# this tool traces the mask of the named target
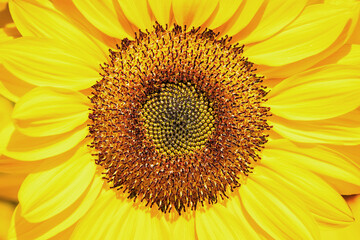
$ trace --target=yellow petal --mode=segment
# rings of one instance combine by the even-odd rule
[[[0,95],[0,155],[3,153],[6,148],[7,145],[13,131],[14,131],[14,127],[12,122],[11,120],[11,116],[13,109],[13,103],[8,100]]]
[[[313,214],[316,220],[322,223],[332,225],[348,225],[353,222],[353,219],[351,211],[342,196],[330,186],[321,178],[307,170],[295,166],[290,164],[285,164],[286,161],[292,161],[291,157],[286,159],[280,163],[276,157],[267,156],[262,158],[262,166],[268,167],[260,169],[263,171],[269,176],[298,196]]]
[[[226,35],[232,36],[236,35],[238,33],[242,30],[254,19],[255,19],[255,16],[261,16],[263,9],[266,7],[267,1],[261,0],[251,1],[253,0],[245,0],[241,2],[241,4],[236,10],[235,14],[224,24],[220,27],[218,29],[222,34],[223,35],[228,34]],[[231,11],[227,9],[223,11]],[[233,6],[237,8],[237,5]]]
[[[12,117],[18,130],[27,136],[40,137],[64,133],[70,131],[83,124],[88,118],[88,113],[89,101],[83,94],[73,91],[58,88],[42,87],[38,87],[29,92],[19,100],[16,105],[13,112]]]
[[[63,163],[66,159],[70,159],[74,155],[78,148],[73,148],[69,150],[55,156],[46,158],[40,160],[32,161],[25,161],[19,160],[2,155],[0,155],[0,172],[9,173],[28,173],[41,171],[45,171],[55,167],[56,166]],[[86,145],[88,141],[84,141],[83,145]]]
[[[333,64],[337,63],[343,65],[351,65],[358,66],[360,63],[360,45],[356,44],[347,44],[343,46],[333,54],[328,57],[322,61],[315,65],[315,67],[323,66],[324,65]]]
[[[280,184],[273,180],[263,172],[255,168],[253,173],[247,178],[247,182],[240,187],[240,196],[246,210],[259,226],[265,230],[273,239],[319,239],[318,234],[318,229],[314,219],[296,196],[286,189]]]
[[[164,218],[164,215],[157,211],[149,211],[138,206],[134,206],[133,202],[125,198],[118,199],[115,192],[111,190],[103,192],[85,217],[80,220],[76,227],[72,236],[72,239],[112,239],[135,239],[133,240],[142,239],[165,239],[174,239],[169,236],[169,227]],[[89,224],[98,226],[95,228],[88,228]],[[133,226],[141,226],[141,231],[137,228]]]
[[[269,1],[263,13],[259,22],[249,25],[250,30],[247,30],[239,36],[235,38],[238,41],[240,38],[242,44],[246,44],[261,41],[270,37],[281,30],[290,23],[301,13],[305,6],[307,1],[305,0],[292,0],[288,1],[278,0]],[[248,31],[250,33],[247,35]]]
[[[182,26],[185,25],[189,28],[195,27],[196,28],[202,25],[211,15],[215,9],[218,4],[219,0],[195,0],[191,1],[183,0],[173,0],[172,3],[173,10],[176,23]]]
[[[121,39],[124,38],[133,38],[133,33],[127,19],[122,12],[116,10],[115,6],[112,0],[102,0],[104,1],[94,0],[85,1],[79,0],[73,0],[73,2],[81,13],[96,27],[107,35]]]
[[[155,17],[157,22],[158,22],[162,25],[170,24],[171,12],[171,4],[172,2],[168,0],[148,0],[148,3]]]
[[[227,239],[231,240],[242,239],[260,239],[259,235],[250,227],[246,219],[243,219],[244,215],[236,215],[240,213],[237,211],[231,211],[235,208],[240,209],[240,206],[233,206],[240,203],[238,200],[235,204],[233,199],[229,199],[229,201],[233,201],[231,207],[228,206],[228,204],[217,204],[204,209],[199,209],[195,212],[196,216],[196,232],[199,240],[205,240],[209,239],[213,240],[220,239]],[[233,198],[237,198],[237,196],[232,196]]]
[[[359,119],[360,109],[355,110],[342,116],[324,120],[312,121],[296,121],[283,119],[275,116],[269,121],[269,124],[274,126],[273,130],[277,133],[284,137],[296,142],[321,143],[344,145],[355,145],[360,144],[360,117]]]
[[[349,51],[343,58],[339,59],[338,64],[342,64],[353,65],[359,66],[360,64],[360,45],[358,44],[354,44],[350,46],[350,50]]]
[[[64,41],[68,44],[74,47],[75,51],[81,51],[86,52],[101,63],[103,62],[108,53],[108,48],[101,42],[97,41],[88,34],[86,29],[82,27],[76,22],[69,19],[55,8],[53,4],[49,1],[33,0],[13,0],[9,2],[10,12],[15,23],[22,36],[32,36],[50,38]]]
[[[6,174],[0,173],[0,199],[5,199],[11,201],[17,202],[18,200],[18,191],[20,187],[21,184],[26,176],[25,174]]]
[[[136,208],[136,207],[132,205],[125,219],[123,217],[123,222],[114,226],[114,227],[110,229],[109,240],[114,239],[120,239],[148,240],[157,239],[161,240],[172,239],[172,236],[169,230],[169,225],[166,221],[164,215],[156,209],[152,209],[151,211],[147,211],[147,209]],[[137,224],[142,225],[142,231],[138,231],[132,227]]]
[[[195,222],[195,218],[193,213],[188,213],[190,214],[184,215],[184,214],[180,216],[176,215],[178,213],[175,213],[173,219],[169,216],[165,216],[165,217],[169,217],[169,219],[167,219],[167,223],[169,226],[170,235],[171,239],[178,240],[196,240]]]
[[[0,45],[0,51],[4,66],[13,74],[17,77],[32,84],[39,86],[45,86],[60,87],[77,90],[91,87],[100,77],[98,72],[99,68],[99,62],[95,61],[88,55],[81,53],[61,42],[49,39],[42,39],[30,37],[17,38],[19,39],[6,42]]]
[[[18,205],[14,213],[11,224],[9,232],[8,239],[48,239],[70,227],[81,218],[82,218],[93,204],[97,197],[103,185],[103,181],[100,176],[99,177],[95,177],[92,183],[84,193],[69,207],[59,214],[45,221],[38,223],[31,223],[21,216],[21,205]]]
[[[329,5],[317,4],[319,5],[314,5],[308,6],[296,20],[290,24],[281,32],[275,36],[267,40],[251,46],[246,49],[244,54],[248,57],[250,61],[257,64],[273,66],[279,66],[295,62],[322,52],[334,43],[344,29],[346,24],[352,16],[352,12],[348,9],[339,8]]]
[[[31,162],[31,161],[26,162],[17,160],[3,155],[0,155],[0,172],[9,173],[28,173],[34,171],[35,168],[39,166],[40,163],[41,165],[41,161],[35,161]]]
[[[84,140],[88,133],[87,127],[81,126],[72,131],[64,134],[44,137],[31,137],[21,134],[19,131],[15,130],[12,135],[6,148],[4,151],[4,155],[18,160],[29,161],[33,161],[43,159],[61,154],[74,147],[78,144],[83,140]]]
[[[219,0],[219,2],[218,6],[215,10],[216,13],[210,24],[209,24],[208,28],[213,29],[214,29],[222,25],[228,21],[235,13],[240,7],[240,5],[245,1],[239,0]]]
[[[284,80],[279,84],[274,87],[268,96],[269,100],[267,105],[271,107],[271,112],[286,119],[299,120],[318,120],[331,118],[342,115],[355,109],[360,106],[360,97],[360,70],[358,66],[338,65],[331,65],[322,67],[298,74]]]
[[[10,72],[1,64],[0,67],[0,94],[1,94],[10,100],[14,102],[17,102],[21,96],[22,96],[27,92],[31,90],[34,86],[20,79],[15,76]]]
[[[10,226],[11,218],[15,207],[13,203],[4,201],[0,201],[0,239],[7,239],[7,233]]]
[[[288,64],[280,66],[274,66],[256,65],[258,72],[270,79],[271,78],[286,78],[307,70],[312,67],[325,65],[326,64],[321,64],[333,54],[341,50],[347,39],[349,35],[352,31],[351,25],[348,24],[340,35],[336,40],[331,46],[320,53],[301,60]]]
[[[359,17],[360,15],[360,6],[359,2],[357,2],[357,6],[354,7],[355,10],[354,10],[357,17],[355,21],[356,24],[353,32],[351,36],[350,37],[348,42],[352,44],[360,44],[360,21]]]
[[[360,158],[359,154],[360,150],[360,145],[349,146],[333,145],[327,144],[325,146],[336,151],[337,152],[345,156],[350,159],[351,159],[351,161],[355,163],[359,166],[360,166]]]
[[[350,207],[351,208],[355,218],[355,222],[351,225],[345,228],[341,228],[325,227],[320,228],[321,232],[322,239],[330,240],[347,239],[358,239],[360,235],[360,195],[356,195],[352,196],[346,197],[348,203]]]
[[[126,219],[128,214],[130,210],[131,205],[125,202],[122,204],[121,200],[117,199],[115,194],[112,190],[108,190],[110,191],[103,192],[95,202],[92,207],[89,211],[79,222],[75,228],[71,239],[83,239],[89,237],[95,239],[107,239],[105,238],[109,233],[109,228],[117,229],[118,234],[121,229],[121,223]],[[97,227],[89,228],[89,224]],[[132,227],[127,231],[130,231],[134,228]]]
[[[132,23],[139,29],[143,30],[143,31],[152,29],[153,22],[151,14],[151,11],[149,11],[147,0],[117,0],[118,4],[119,4],[121,9],[128,20]]]
[[[86,146],[84,146],[79,148],[77,152],[70,158],[60,165],[48,170],[29,174],[23,183],[19,191],[19,201],[22,207],[21,215],[29,222],[39,222],[44,221],[58,214],[68,207],[78,199],[87,188],[94,177],[96,166]]]
[[[360,193],[360,168],[344,155],[324,146],[315,146],[311,144],[300,147],[286,140],[275,140],[268,143],[266,148],[262,153],[265,158],[272,158],[280,164],[290,164],[310,171],[321,177],[329,184],[341,194],[344,195],[355,194]]]

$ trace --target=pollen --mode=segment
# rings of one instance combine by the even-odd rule
[[[179,214],[188,210],[193,211],[205,203],[212,204],[228,197],[228,192],[240,186],[244,177],[251,173],[254,164],[260,160],[260,152],[267,140],[269,108],[262,106],[268,92],[262,84],[263,78],[256,75],[254,65],[243,56],[243,47],[231,43],[231,37],[218,38],[219,34],[207,29],[203,30],[199,28],[188,30],[177,25],[170,28],[156,24],[151,31],[138,32],[133,42],[124,38],[115,50],[110,50],[109,62],[102,64],[102,80],[96,83],[90,97],[92,104],[89,116],[91,123],[89,127],[91,142],[90,146],[95,152],[95,163],[102,167],[104,177],[112,188],[122,192],[135,201],[145,202],[146,207],[156,208],[165,213],[175,210]]]

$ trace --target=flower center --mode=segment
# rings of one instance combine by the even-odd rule
[[[214,124],[215,120],[212,105],[207,98],[204,93],[199,93],[193,85],[189,82],[185,83],[180,82],[178,83],[164,83],[159,91],[150,95],[142,110],[141,115],[143,119],[147,137],[152,140],[156,149],[161,153],[173,156],[184,154],[194,153],[198,149],[204,147],[210,135],[214,130]]]
[[[90,131],[92,142],[89,146],[95,150],[96,163],[102,167],[104,176],[110,185],[135,200],[144,201],[150,207],[155,207],[164,212],[170,212],[173,208],[180,214],[187,209],[194,210],[205,202],[212,204],[227,196],[227,192],[240,186],[243,178],[250,173],[254,162],[260,160],[259,152],[267,140],[266,130],[270,129],[266,121],[269,114],[269,108],[261,106],[267,93],[265,87],[261,85],[263,79],[255,74],[253,66],[242,54],[242,47],[232,45],[227,37],[218,39],[216,34],[210,30],[193,29],[189,31],[176,25],[170,30],[157,24],[152,32],[139,32],[134,41],[123,39],[116,50],[110,50],[110,61],[103,64],[102,80],[93,86]]]

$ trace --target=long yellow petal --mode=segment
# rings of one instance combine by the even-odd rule
[[[115,192],[111,190],[103,192],[94,205],[86,215],[84,218],[82,218],[76,227],[72,236],[72,239],[82,239],[86,238],[101,239],[140,239],[170,239],[169,234],[169,227],[166,223],[163,214],[152,213],[152,211],[147,211],[138,206],[134,206],[133,202],[125,198],[118,199]],[[95,225],[99,226],[96,228],[88,228],[89,224]],[[133,226],[136,225],[141,226],[141,231]]]
[[[319,143],[343,145],[356,145],[360,144],[360,117],[359,119],[360,109],[355,110],[342,116],[324,120],[312,121],[298,121],[288,120],[275,116],[269,120],[269,124],[274,126],[273,130],[282,136],[296,142],[315,143]]]
[[[279,66],[295,62],[322,52],[334,43],[341,33],[352,16],[352,12],[348,9],[337,8],[330,5],[324,5],[321,4],[308,6],[301,15],[281,32],[272,38],[249,47],[245,51],[245,55],[249,57],[249,60],[257,64],[273,66]]]
[[[195,28],[201,26],[211,15],[214,11],[219,1],[220,0],[195,0],[191,1],[183,0],[173,0],[172,3],[174,15],[177,24],[182,26],[186,24],[188,28],[195,27]]]
[[[8,156],[0,155],[0,172],[7,173],[28,173],[33,171],[43,162],[41,161],[30,161],[26,162],[7,157]]]
[[[20,79],[15,76],[10,72],[1,64],[0,65],[0,94],[1,94],[10,100],[14,102],[17,102],[21,96],[22,96],[27,92],[31,90],[34,86],[34,85],[27,83],[27,82]]]
[[[266,6],[267,1],[263,0],[255,1],[248,0],[244,0],[241,4],[237,9],[234,15],[224,24],[215,30],[220,31],[221,35],[226,35],[233,36],[235,35],[245,28],[256,16],[260,16],[263,10]]]
[[[89,55],[77,51],[65,44],[61,42],[49,39],[42,39],[30,37],[25,37],[10,41],[0,45],[0,51],[4,66],[16,76],[25,81],[38,86],[45,86],[60,87],[77,90],[91,87],[97,80],[101,79],[98,72],[100,64]]]
[[[274,180],[260,169],[255,168],[253,173],[248,177],[246,183],[240,187],[240,196],[246,210],[259,226],[265,230],[273,239],[319,239],[318,227],[315,221],[306,208],[298,198],[288,190]]]
[[[78,50],[86,51],[101,62],[108,54],[108,47],[102,42],[97,40],[89,35],[87,30],[77,22],[72,20],[56,9],[50,1],[34,0],[11,0],[9,3],[9,8],[13,19],[17,28],[23,36],[32,36],[50,38],[64,41]]]
[[[295,19],[301,13],[305,6],[307,1],[305,0],[292,0],[288,1],[278,0],[269,1],[261,17],[260,21],[249,25],[245,31],[235,38],[235,40],[243,44],[247,44],[261,41],[270,37],[281,30]]]
[[[171,11],[171,7],[172,1],[166,0],[148,0],[148,3],[157,21],[161,24],[165,26],[166,24],[170,24],[172,16]]]
[[[48,239],[54,236],[70,227],[86,214],[89,209],[94,203],[103,185],[103,181],[100,176],[94,178],[93,182],[77,201],[75,202],[65,210],[59,214],[45,221],[38,223],[31,223],[21,216],[21,205],[18,205],[15,211],[12,219],[10,228],[8,236],[8,239]]]
[[[27,136],[40,137],[64,133],[70,131],[83,124],[88,118],[88,110],[90,102],[83,94],[73,91],[58,88],[38,87],[29,92],[24,96],[20,100],[15,106],[12,117],[18,130]]]
[[[44,221],[58,214],[63,211],[78,199],[87,188],[94,177],[96,166],[86,146],[83,146],[78,149],[70,159],[68,159],[63,163],[55,167],[48,170],[32,173],[27,176],[19,191],[19,201],[22,207],[21,214],[28,222],[39,222]]]
[[[169,219],[167,219],[167,223],[169,227],[170,235],[171,239],[178,240],[195,240],[196,238],[195,223],[195,219],[194,214],[191,213],[184,216],[184,214],[181,216],[175,215],[178,213],[176,213],[172,216],[173,218],[169,217]]]
[[[0,155],[3,153],[6,148],[7,145],[11,135],[14,130],[14,128],[13,124],[11,120],[11,116],[13,109],[13,103],[11,102],[6,98],[0,95]]]
[[[340,153],[334,150],[324,146],[315,146],[311,144],[299,147],[287,140],[275,140],[268,143],[266,148],[262,153],[265,158],[273,159],[281,164],[288,164],[305,169],[312,172],[321,177],[338,192],[343,195],[356,194],[360,193],[360,167],[356,165],[353,161]]]
[[[97,0],[81,1],[83,0],[73,0],[73,2],[81,13],[96,27],[107,35],[121,39],[124,38],[133,38],[133,33],[130,25],[128,21],[124,15],[121,11],[116,11],[114,1],[110,0],[101,1]]]
[[[282,117],[293,120],[318,120],[331,118],[339,116],[351,111],[360,106],[360,76],[360,70],[358,66],[340,65],[331,65],[318,68],[298,74],[284,80],[279,84],[274,87],[268,96],[269,100],[267,105],[271,107],[271,112]]]
[[[143,31],[152,29],[153,23],[154,23],[151,11],[149,11],[147,0],[117,0],[118,3],[120,7],[127,19],[139,29],[143,30]]]
[[[69,150],[51,157],[40,159],[42,160],[27,161],[19,160],[5,156],[6,155],[0,155],[0,172],[9,173],[24,173],[26,174],[34,172],[45,171],[55,167],[61,164],[65,161],[73,156],[77,150],[77,148],[73,148]],[[86,140],[83,144],[86,145]]]
[[[32,161],[39,160],[55,156],[65,152],[74,147],[82,141],[83,141],[88,134],[88,130],[86,126],[81,126],[68,133],[44,137],[30,137],[23,134],[16,130],[12,134],[4,152],[4,155],[19,160],[28,161]]]
[[[292,158],[287,158],[283,161],[279,162],[277,158],[267,156],[262,158],[262,166],[268,167],[261,169],[269,176],[297,195],[311,211],[318,222],[331,225],[348,225],[353,222],[353,219],[351,211],[342,196],[329,185],[321,178],[307,170],[295,166],[291,164],[285,164],[286,161],[292,161]]]
[[[213,240],[222,239],[236,240],[237,239],[245,239],[250,238],[255,240],[260,238],[260,237],[243,217],[243,213],[241,211],[236,211],[235,209],[239,210],[241,207],[235,205],[240,205],[239,201],[235,202],[235,199],[228,199],[232,202],[229,205],[227,202],[223,205],[219,203],[215,205],[207,207],[204,209],[199,209],[195,212],[196,214],[196,232],[199,240],[204,240],[209,239]],[[237,196],[232,196],[232,198],[237,198]]]
[[[227,22],[239,9],[241,4],[244,4],[245,1],[241,0],[219,0],[219,5],[217,10],[215,10],[216,14],[212,20],[208,27],[211,29],[214,29],[226,23],[228,24]]]
[[[360,195],[353,195],[355,196],[350,196],[346,197],[348,203],[350,207],[351,208],[355,218],[355,222],[351,225],[345,228],[322,227],[320,232],[322,237],[322,239],[330,240],[349,239],[357,239],[360,235]]]

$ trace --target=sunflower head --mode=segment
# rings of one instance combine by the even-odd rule
[[[261,84],[262,78],[256,75],[253,66],[242,54],[244,48],[231,44],[229,37],[218,39],[217,34],[210,30],[193,29],[189,31],[177,25],[170,29],[155,24],[153,31],[139,32],[134,41],[123,39],[116,50],[110,50],[110,62],[103,65],[103,79],[93,87],[90,134],[93,141],[90,146],[98,151],[96,163],[105,168],[104,173],[112,187],[127,192],[129,198],[144,200],[150,206],[155,205],[164,212],[174,209],[180,213],[187,208],[194,210],[200,204],[217,202],[219,198],[227,197],[226,192],[240,186],[242,177],[248,175],[252,168],[251,164],[259,160],[258,151],[267,140],[265,130],[269,129],[266,119],[270,108],[260,106],[267,92]]]

